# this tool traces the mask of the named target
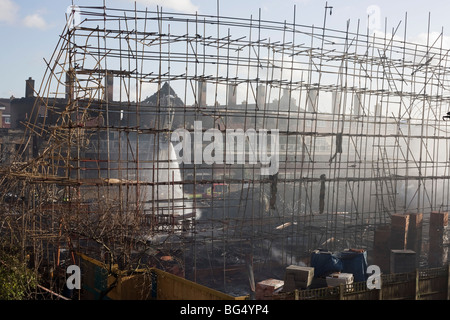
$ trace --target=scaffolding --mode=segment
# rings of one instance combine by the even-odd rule
[[[304,262],[314,249],[340,250],[346,248],[371,249],[375,227],[389,221],[391,213],[447,211],[450,192],[448,166],[449,159],[447,114],[450,97],[446,83],[448,76],[448,50],[443,45],[443,33],[432,39],[429,32],[426,44],[411,43],[406,40],[407,17],[388,35],[381,37],[362,29],[359,22],[343,31],[323,27],[301,25],[296,21],[295,8],[292,23],[263,20],[261,16],[247,18],[174,13],[161,10],[116,9],[107,7],[74,6],[47,67],[37,94],[32,115],[23,123],[25,130],[22,152],[31,144],[38,142],[34,156],[17,158],[11,165],[2,169],[4,190],[18,196],[2,209],[1,233],[32,252],[36,268],[46,262],[59,267],[64,252],[78,251],[105,263],[120,264],[123,270],[147,264],[180,273],[185,277],[229,292],[237,289],[230,281],[238,270],[248,270],[251,288],[254,274],[270,274],[279,266]]]

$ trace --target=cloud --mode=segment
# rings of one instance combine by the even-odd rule
[[[26,27],[33,28],[41,29],[42,30],[47,28],[48,26],[46,22],[43,18],[42,16],[37,13],[34,14],[26,16],[23,20],[23,22]]]
[[[430,32],[429,34],[425,32],[420,33],[410,39],[412,42],[424,45],[427,45],[432,46],[438,49],[439,49],[442,43],[442,48],[446,50],[450,49],[450,36],[447,36],[440,33],[442,32],[433,31],[435,32]]]
[[[154,6],[158,5],[162,7],[164,9],[172,9],[181,12],[190,13],[194,13],[198,11],[198,7],[194,5],[191,1],[192,0],[137,0],[137,2],[147,6]]]
[[[19,8],[15,3],[10,0],[0,0],[0,22],[2,21],[10,23],[13,23],[16,19]]]
[[[19,23],[26,27],[38,29],[42,30],[47,28],[48,26],[47,22],[43,18],[40,13],[36,13],[28,15],[25,18],[19,17],[20,9],[18,5],[14,1],[10,0],[0,0],[0,22],[6,22],[12,24]]]

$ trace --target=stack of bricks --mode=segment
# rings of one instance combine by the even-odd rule
[[[378,227],[375,231],[374,236],[373,254],[374,258],[374,264],[378,265],[383,273],[395,272],[390,267],[399,270],[398,265],[400,262],[401,257],[407,257],[407,262],[405,259],[405,264],[409,266],[405,269],[409,269],[418,267],[422,243],[422,237],[423,213],[408,213],[404,214],[391,214],[391,224]],[[411,267],[411,260],[413,256],[416,262]],[[396,256],[396,261],[391,261],[392,256]],[[391,253],[395,250],[394,254]]]
[[[283,287],[284,283],[282,280],[274,279],[268,279],[257,283],[255,293],[255,299],[258,300],[272,300],[274,295],[276,295]]]
[[[444,265],[447,260],[448,250],[446,242],[446,234],[448,222],[448,212],[438,212],[434,211],[430,213],[429,230],[429,242],[428,263],[429,267],[440,267]]]
[[[341,284],[348,285],[353,284],[354,280],[354,278],[353,274],[336,272],[337,273],[333,273],[326,277],[326,279],[327,285],[331,287],[338,286]]]
[[[407,249],[416,252],[416,257],[415,268],[419,267],[419,261],[421,253],[422,241],[423,213],[411,213],[410,216],[409,226],[408,230]]]
[[[397,250],[393,249],[395,250],[391,250],[390,259],[390,273],[405,273],[414,272],[416,268],[416,252],[411,250]]]
[[[291,292],[297,289],[304,289],[308,288],[311,284],[314,276],[314,267],[304,267],[293,265],[291,265],[286,268],[283,291],[287,292]]]
[[[375,231],[374,235],[373,256],[373,263],[379,266],[381,271],[384,273],[389,273],[390,263],[390,237],[391,229],[390,225],[384,225],[378,227]]]
[[[409,214],[391,214],[391,224],[390,247],[391,250],[405,250],[407,247],[408,230],[409,224]]]

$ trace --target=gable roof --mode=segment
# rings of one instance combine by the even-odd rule
[[[177,95],[167,82],[166,81],[159,91],[156,92],[151,96],[142,101],[142,104],[146,104],[154,106],[167,106],[167,102],[169,97],[171,99],[171,103],[176,107],[184,106],[183,102]]]

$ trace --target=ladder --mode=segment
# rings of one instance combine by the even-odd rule
[[[391,177],[392,177],[389,162],[387,155],[386,146],[378,146],[378,150],[379,160],[373,168],[374,171],[376,194],[375,194],[377,206],[376,211],[381,213],[382,212],[386,214],[390,217],[391,213],[396,209],[394,186]],[[385,201],[385,195],[387,198],[387,204]]]

